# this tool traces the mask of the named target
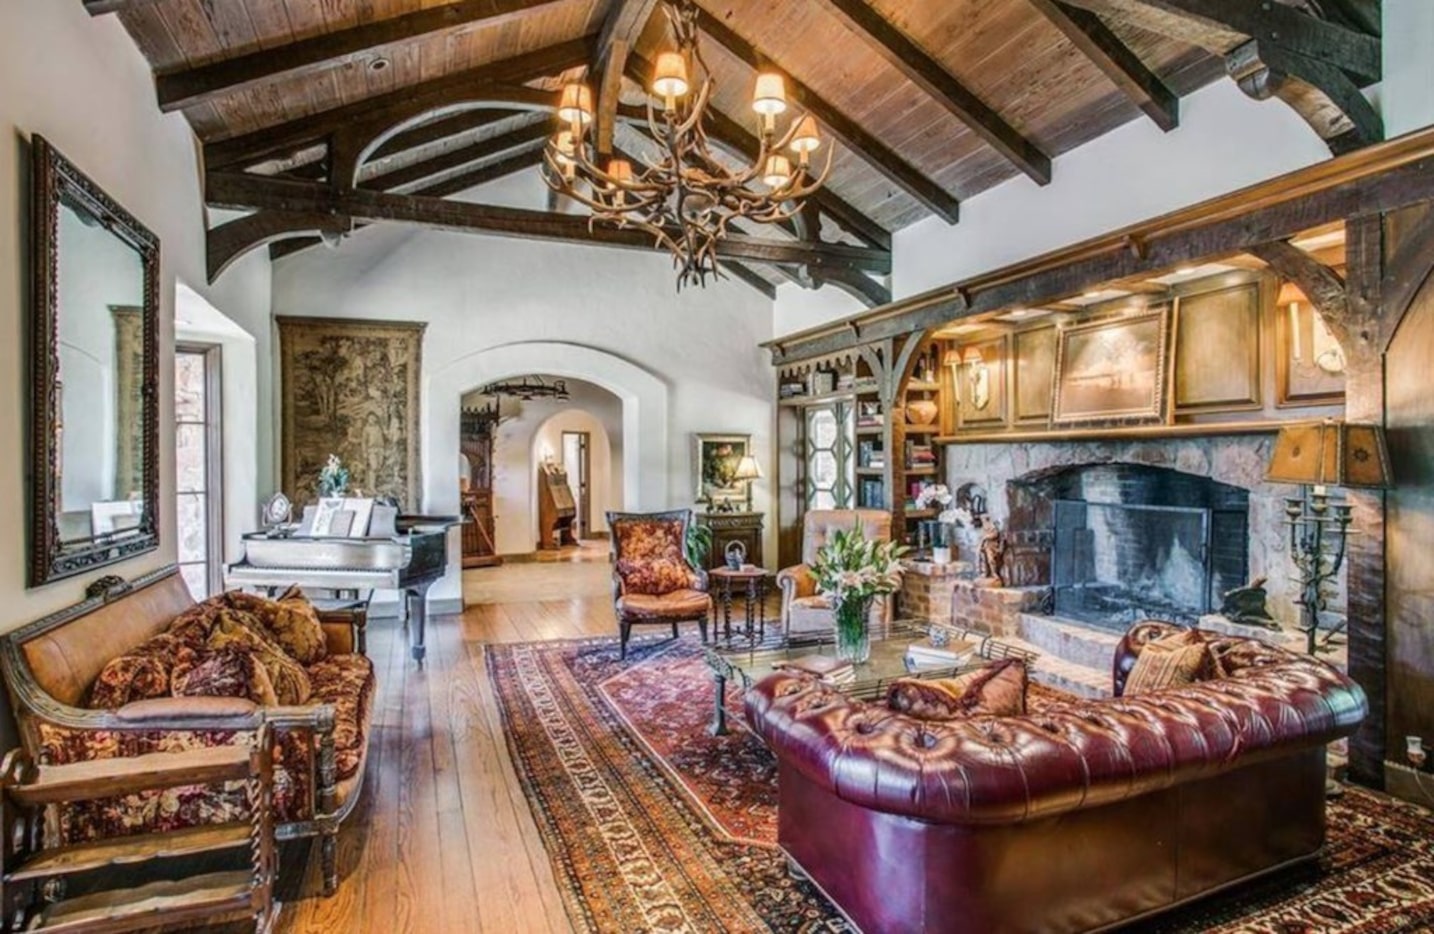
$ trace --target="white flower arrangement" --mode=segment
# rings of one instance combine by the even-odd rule
[[[937,483],[925,486],[920,489],[915,499],[915,504],[918,509],[926,509],[931,508],[933,504],[938,504],[943,507],[949,506],[952,501],[952,494],[946,485]]]

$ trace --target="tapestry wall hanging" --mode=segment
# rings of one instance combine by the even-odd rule
[[[281,481],[284,492],[296,503],[313,502],[317,496],[317,477],[330,453],[338,456],[350,473],[350,495],[393,497],[405,512],[420,509],[419,401],[422,337],[425,327],[423,323],[278,316],[281,368]]]

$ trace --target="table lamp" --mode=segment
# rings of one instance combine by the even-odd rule
[[[1307,636],[1309,653],[1319,650],[1318,615],[1326,606],[1325,585],[1335,579],[1344,559],[1352,509],[1348,503],[1330,501],[1329,486],[1378,489],[1389,486],[1391,473],[1383,428],[1374,424],[1351,424],[1330,418],[1321,422],[1299,423],[1281,427],[1266,476],[1267,481],[1298,484],[1305,488],[1300,496],[1285,499],[1286,523],[1290,530],[1290,552],[1300,587],[1301,629]],[[1338,627],[1325,637],[1324,646],[1340,631]]]
[[[745,494],[745,511],[749,513],[752,511],[752,481],[764,478],[760,465],[754,456],[748,454],[741,457],[736,467],[733,477],[734,481],[742,481],[746,483]]]

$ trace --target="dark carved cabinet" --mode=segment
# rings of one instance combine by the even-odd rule
[[[713,530],[713,541],[707,564],[709,568],[721,566],[725,563],[726,548],[733,541],[741,542],[746,552],[746,563],[763,566],[762,548],[763,528],[763,513],[700,513],[697,520]]]

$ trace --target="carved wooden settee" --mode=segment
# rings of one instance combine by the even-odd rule
[[[375,682],[370,661],[360,653],[359,620],[313,612],[302,597],[293,598],[308,620],[306,662],[270,658],[292,676],[270,679],[259,662],[250,663],[251,679],[237,678],[242,690],[229,692],[223,682],[196,686],[199,663],[237,663],[246,650],[218,642],[248,635],[269,602],[241,594],[221,595],[196,605],[176,568],[169,567],[0,636],[0,664],[26,752],[41,766],[134,756],[243,742],[258,710],[276,732],[274,815],[278,840],[320,836],[325,893],[331,894],[337,885],[336,833],[357,802],[362,784]],[[246,808],[241,788],[216,785],[117,797],[82,808],[56,809],[47,822],[46,835],[59,845],[131,833],[177,828],[234,817]],[[178,686],[182,670],[174,657],[183,657],[189,694],[234,693],[242,696],[171,696],[171,675]],[[160,650],[184,653],[197,634],[212,640],[187,656],[162,655]],[[298,696],[302,703],[280,703],[278,698]],[[315,616],[322,634],[312,630]]]

